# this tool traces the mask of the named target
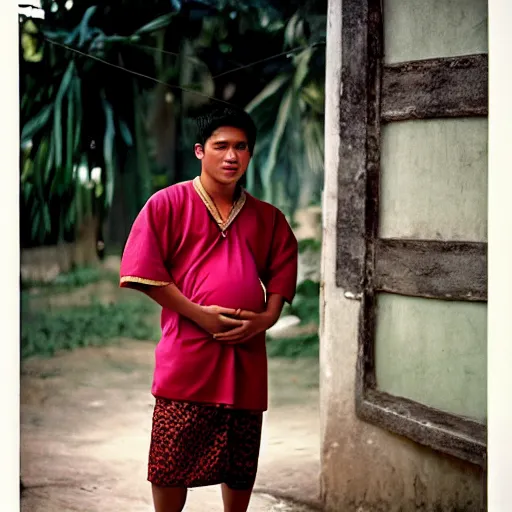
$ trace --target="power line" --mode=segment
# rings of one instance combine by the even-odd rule
[[[117,65],[93,55],[86,53],[61,43],[52,40],[48,38],[45,38],[49,43],[63,48],[67,50],[92,59],[114,68],[121,70],[126,72],[152,81],[171,88],[179,89],[183,91],[199,95],[206,98],[229,105],[234,105],[228,102],[208,95],[195,90],[165,82],[139,72],[131,70],[119,65]]]
[[[232,69],[212,76],[213,79],[245,69],[261,63],[266,62],[284,55],[286,55],[317,46],[324,45],[326,41],[317,41],[319,42],[312,43],[308,45],[296,47],[270,56]],[[178,57],[182,56],[179,53],[161,49],[147,45],[137,44],[139,43],[126,42],[127,45],[143,48],[157,52]]]
[[[83,52],[77,49],[45,37],[45,40],[54,45],[61,47],[67,50],[102,63],[106,65],[155,82],[170,88],[178,89],[186,92],[194,94],[222,103],[229,105],[233,105],[232,103],[219,99],[189,88],[165,82],[158,79],[113,63],[89,53]],[[213,79],[233,73],[270,60],[302,50],[321,45],[326,43],[323,41],[304,46],[294,48],[238,67],[216,75],[212,76]],[[128,45],[143,47],[154,51],[179,57],[179,53],[169,51],[145,45],[141,45],[136,43],[127,43]]]
[[[240,70],[245,69],[254,65],[268,61],[281,56],[290,54],[298,51],[303,50],[316,46],[321,45],[326,43],[322,41],[320,42],[316,42],[306,46],[298,47],[273,55],[269,57],[258,60],[253,62],[224,72],[213,76],[214,79]]]

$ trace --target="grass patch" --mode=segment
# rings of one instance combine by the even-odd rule
[[[315,238],[307,238],[298,241],[298,249],[299,253],[302,253],[306,251],[320,252],[322,244],[321,240],[313,239]]]
[[[69,272],[60,275],[51,283],[24,282],[21,296],[22,302],[21,359],[35,356],[50,357],[59,351],[89,346],[104,346],[122,337],[140,340],[158,341],[161,333],[159,323],[155,321],[159,307],[145,297],[120,300],[108,305],[95,301],[88,305],[79,307],[45,308],[37,309],[31,308],[30,288],[39,288],[43,296],[65,293],[103,280],[114,281],[117,285],[118,273],[99,268],[77,268]],[[276,339],[269,339],[267,350],[269,357],[296,358],[319,358],[319,338],[317,333],[307,333],[288,338]],[[298,316],[301,320],[301,325],[319,324],[319,302],[320,284],[307,279],[298,286],[293,304],[285,306],[282,314]]]
[[[317,333],[312,334],[306,334],[288,338],[270,339],[267,343],[267,352],[269,357],[296,358],[319,358],[319,338]]]
[[[117,283],[119,278],[117,273],[98,267],[77,267],[65,273],[59,274],[56,278],[49,282],[42,282],[31,280],[22,280],[21,285],[21,290],[27,290],[36,288],[53,293],[57,293],[64,292],[98,282],[102,280],[109,280]]]
[[[159,325],[154,323],[155,309],[149,300],[134,300],[106,305],[96,302],[80,308],[64,308],[55,310],[33,311],[26,307],[22,313],[21,344],[21,359],[35,356],[50,357],[60,350],[70,350],[81,347],[92,346],[101,346],[111,343],[117,338],[126,337],[139,340],[158,340],[160,336]]]

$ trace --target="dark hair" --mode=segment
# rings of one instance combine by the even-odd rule
[[[242,109],[234,106],[227,106],[209,105],[196,117],[198,142],[204,146],[206,142],[216,129],[220,127],[229,126],[241,129],[245,132],[248,140],[249,151],[252,155],[255,146],[257,131],[255,124],[249,114]]]

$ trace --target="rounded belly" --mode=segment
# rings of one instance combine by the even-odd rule
[[[192,281],[188,283],[190,287],[190,297],[192,301],[205,305],[215,305],[229,308],[250,310],[256,312],[264,311],[265,303],[265,296],[263,287],[258,275],[256,267],[252,261],[244,262],[236,259],[200,270]]]

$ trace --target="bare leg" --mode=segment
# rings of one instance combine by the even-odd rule
[[[160,487],[152,484],[153,503],[154,503],[155,512],[181,512],[183,509],[186,501],[187,493],[187,488]]]
[[[224,512],[246,512],[248,508],[252,492],[252,489],[246,490],[233,490],[229,488],[226,484],[221,484],[222,492],[222,497],[224,505]]]

